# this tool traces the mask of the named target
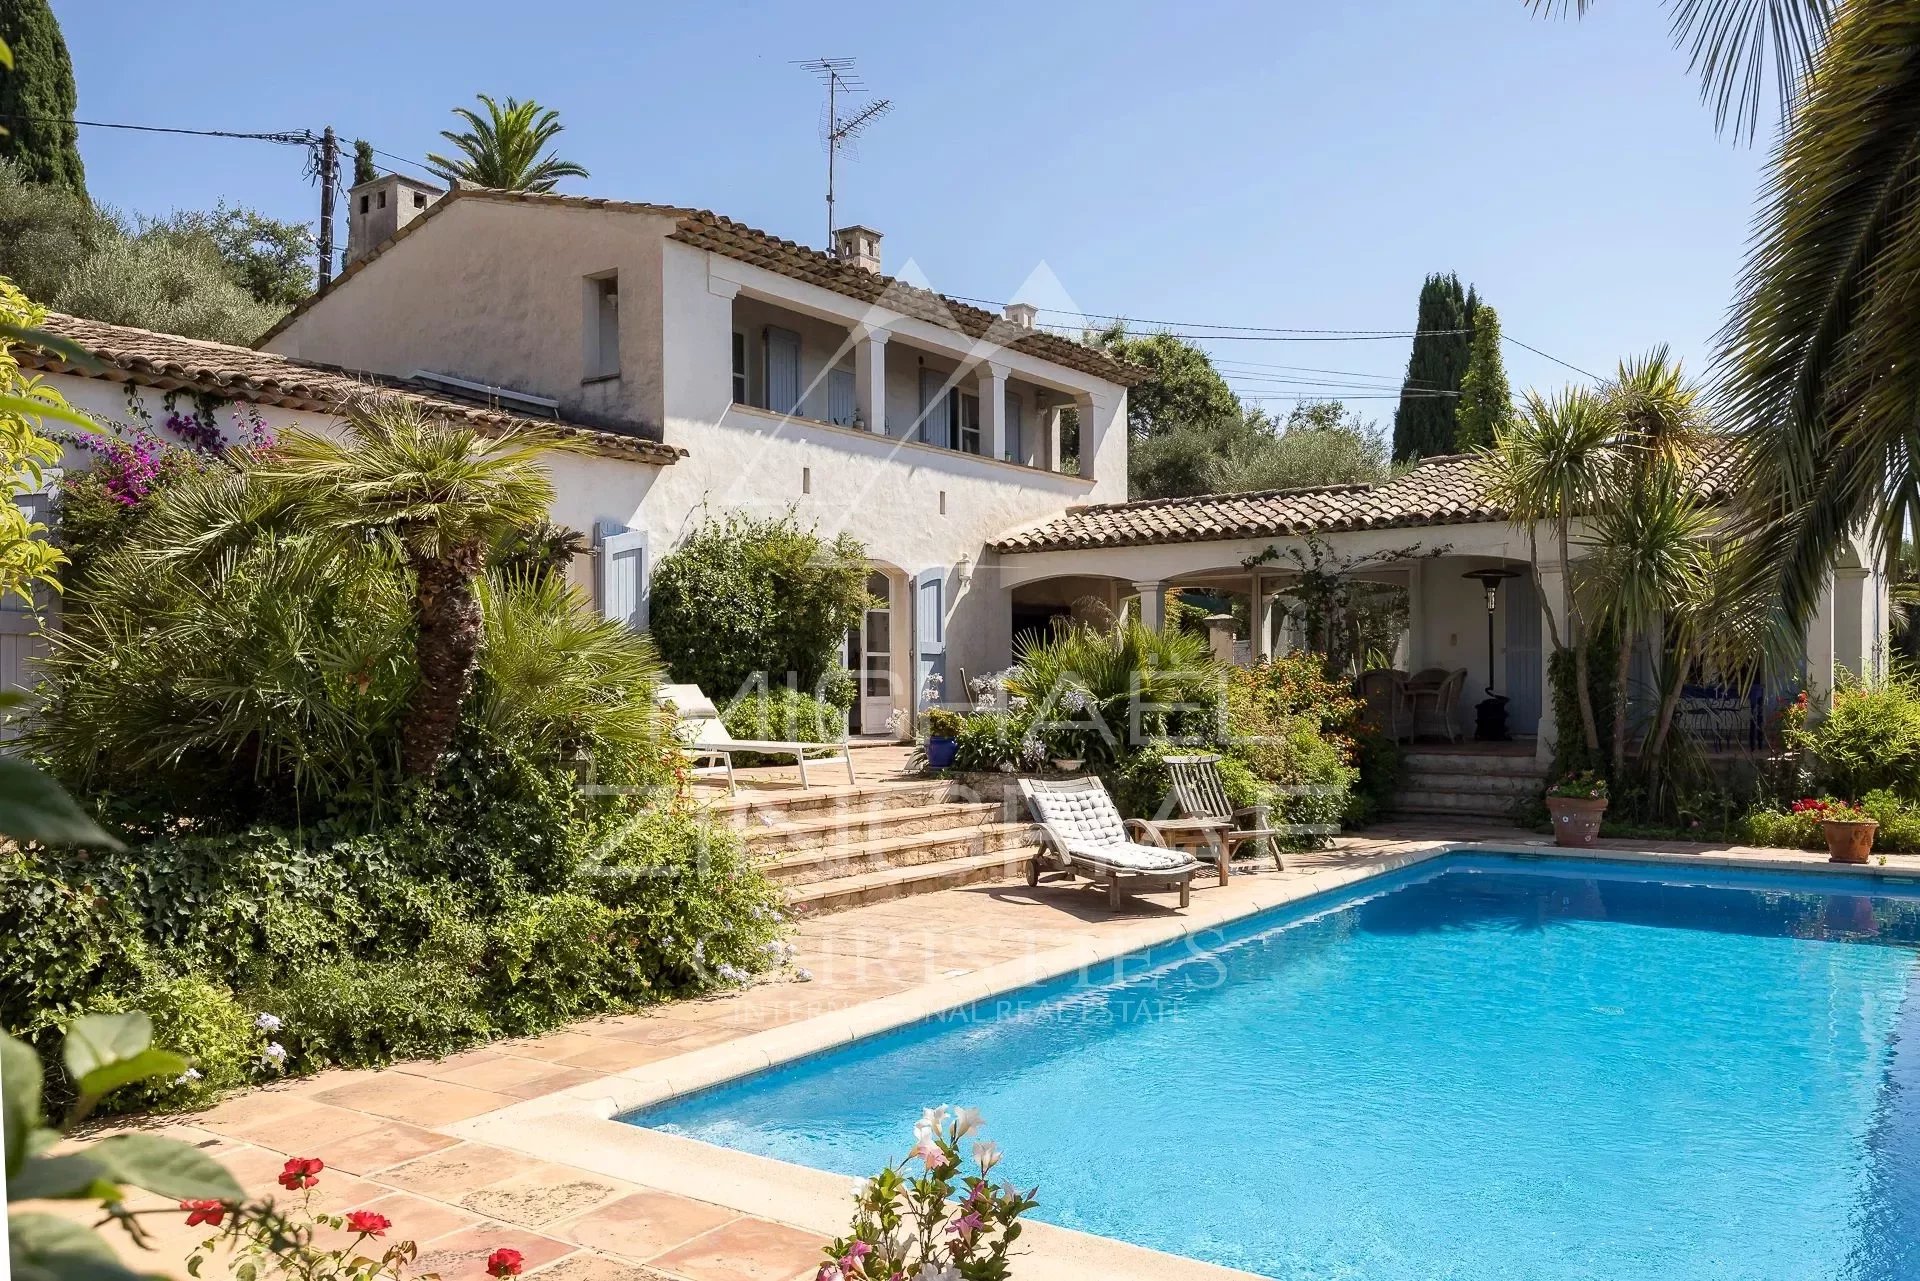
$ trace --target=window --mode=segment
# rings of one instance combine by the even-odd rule
[[[852,370],[836,368],[829,371],[827,380],[828,402],[828,412],[827,421],[842,426],[852,426],[856,415],[855,398],[855,375]]]
[[[981,454],[980,405],[977,395],[956,392],[957,410],[955,421],[957,439],[954,446],[961,451],[977,455]]]
[[[750,405],[748,383],[747,338],[745,332],[733,331],[732,336],[731,358],[732,380],[732,400],[736,405]]]
[[[585,279],[584,379],[591,380],[619,377],[620,371],[620,351],[618,277],[617,272],[609,272]]]
[[[427,203],[427,199],[424,193],[415,192],[413,195],[413,207],[417,209],[426,207]]]
[[[1018,393],[1009,389],[1006,395],[1004,418],[1006,441],[1006,461],[1026,462],[1023,447],[1023,403]]]
[[[377,193],[377,204],[379,208],[385,208],[387,204],[387,194],[385,190],[382,190]]]
[[[370,207],[370,196],[364,193],[360,198],[360,211],[363,215],[368,212]]]
[[[763,332],[765,367],[766,409],[784,415],[800,413],[801,387],[800,352],[802,343],[798,333],[778,327],[768,325]]]

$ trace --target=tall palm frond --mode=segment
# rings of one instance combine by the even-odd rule
[[[441,135],[464,155],[458,159],[431,152],[426,158],[429,170],[447,181],[502,190],[549,192],[561,178],[591,176],[583,166],[541,150],[564,129],[555,110],[541,108],[537,102],[507,98],[503,105],[487,94],[476,95],[487,111],[485,117],[468,107],[454,109],[469,127],[463,131],[444,130]]]
[[[1774,86],[1783,116],[1791,117],[1800,98],[1805,76],[1824,39],[1836,7],[1835,0],[1668,0],[1673,43],[1690,54],[1690,68],[1702,78],[1702,98],[1714,106],[1717,127],[1726,128],[1730,120],[1734,131],[1751,139],[1756,133],[1769,82]],[[1550,16],[1585,15],[1597,0],[1525,0],[1532,10]]]

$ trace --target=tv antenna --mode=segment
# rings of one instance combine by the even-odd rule
[[[845,118],[840,115],[841,96],[865,92],[865,85],[854,71],[855,59],[823,57],[796,63],[813,74],[828,88],[827,103],[822,130],[828,156],[826,201],[827,211],[827,247],[830,254],[833,250],[836,223],[834,214],[836,165],[839,151],[849,144],[872,122],[889,111],[892,105],[890,99],[880,99],[869,102]]]

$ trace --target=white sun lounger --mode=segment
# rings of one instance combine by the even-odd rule
[[[1119,909],[1123,889],[1178,888],[1181,908],[1189,905],[1191,880],[1202,866],[1185,852],[1168,848],[1145,820],[1123,820],[1101,781],[1093,776],[1063,780],[1019,779],[1020,790],[1041,831],[1041,843],[1027,869],[1028,885],[1036,885],[1044,864],[1072,875],[1077,871],[1108,890],[1109,908]],[[1140,843],[1128,838],[1134,832],[1152,843]]]
[[[733,738],[722,720],[717,706],[694,684],[661,685],[656,700],[675,709],[679,718],[677,729],[686,755],[697,767],[713,768],[716,761],[723,767],[731,795],[737,787],[732,752],[741,751],[777,756],[792,756],[797,762],[803,789],[811,789],[807,766],[810,759],[844,762],[849,784],[858,784],[848,742],[814,743],[774,740],[740,740]]]

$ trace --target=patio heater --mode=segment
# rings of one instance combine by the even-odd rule
[[[1488,652],[1488,683],[1485,690],[1487,697],[1476,705],[1475,739],[1479,741],[1507,741],[1512,737],[1508,729],[1508,697],[1496,694],[1493,687],[1495,648],[1494,621],[1499,586],[1502,581],[1519,576],[1520,571],[1502,567],[1490,567],[1469,571],[1461,577],[1480,582],[1483,588],[1487,618]]]

